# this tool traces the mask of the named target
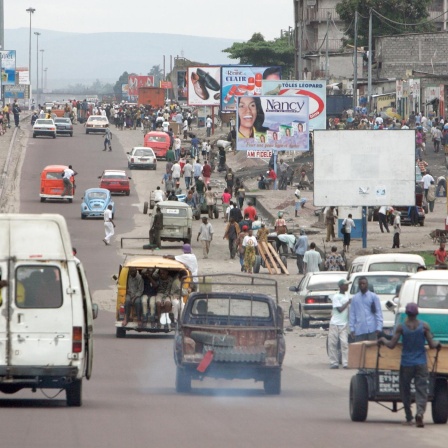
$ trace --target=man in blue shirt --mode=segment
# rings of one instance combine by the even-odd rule
[[[303,264],[303,258],[305,253],[308,249],[308,238],[303,229],[300,230],[300,235],[295,244],[294,249],[295,252],[297,256],[297,261],[296,259],[298,270],[300,275],[304,275]]]
[[[393,349],[401,337],[402,339],[402,351],[400,367],[400,392],[405,412],[406,418],[405,425],[413,426],[413,418],[411,408],[412,399],[411,394],[411,381],[414,380],[415,390],[415,400],[417,411],[415,418],[416,426],[421,428],[424,427],[423,417],[426,407],[428,396],[428,377],[427,360],[425,346],[425,341],[427,341],[430,348],[435,348],[440,351],[441,346],[440,342],[433,340],[430,328],[427,323],[417,319],[418,311],[418,307],[416,303],[407,303],[405,310],[407,317],[403,324],[399,324],[396,329],[393,338],[389,341],[385,338],[381,338],[377,341],[379,345],[385,344],[388,348]]]
[[[349,311],[349,324],[351,335],[355,342],[367,340],[376,340],[383,327],[383,317],[379,297],[368,289],[368,281],[366,277],[360,277],[358,281],[359,291],[353,298]]]

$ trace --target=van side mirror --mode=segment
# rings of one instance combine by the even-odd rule
[[[98,317],[99,309],[98,305],[96,304],[92,304],[92,309],[93,319],[96,319]]]
[[[387,310],[393,312],[394,314],[397,306],[393,301],[388,300],[385,304]]]
[[[289,291],[294,292],[298,292],[298,287],[294,286],[290,286],[289,289]]]
[[[102,177],[103,176],[98,176],[98,179],[101,179]]]
[[[118,276],[114,274],[113,276],[112,274],[112,278],[115,282],[116,281],[118,280]]]

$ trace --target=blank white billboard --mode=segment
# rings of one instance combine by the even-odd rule
[[[401,206],[415,204],[415,131],[409,130],[314,130],[314,205],[319,206],[371,206],[392,205]]]

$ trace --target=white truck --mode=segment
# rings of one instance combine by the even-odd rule
[[[92,303],[85,273],[81,262],[74,256],[69,232],[64,217],[54,214],[0,214],[0,392],[11,394],[28,387],[34,392],[39,388],[65,389],[67,406],[82,406],[82,379],[91,377],[93,356],[93,320],[97,315],[98,307]]]

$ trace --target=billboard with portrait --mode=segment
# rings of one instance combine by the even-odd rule
[[[129,87],[127,83],[125,84],[123,83],[121,87],[121,94],[122,100],[129,101]]]
[[[282,71],[281,67],[276,66],[270,67],[231,66],[225,66],[221,68],[221,82],[222,86],[221,93],[221,111],[236,111],[237,102],[237,98],[241,96],[258,96],[262,95],[262,84],[263,80],[270,80],[277,81],[281,79]]]
[[[1,60],[1,77],[2,85],[16,85],[16,50],[0,50]]]
[[[150,75],[145,76],[137,75],[128,75],[128,81],[129,91],[128,93],[130,98],[137,99],[138,95],[138,89],[142,87],[154,87],[154,76]]]
[[[199,67],[188,67],[187,80],[188,84],[187,102],[189,106],[220,106],[221,79],[219,66],[201,66]]]
[[[326,80],[306,81],[296,81],[292,80],[286,81],[277,81],[267,80],[262,82],[262,91],[264,96],[276,95],[281,96],[305,96],[309,97],[309,124],[310,130],[319,129],[326,129]]]
[[[273,150],[284,151],[288,150],[299,151],[309,151],[309,98],[305,96],[274,97],[256,96],[242,96],[237,99],[237,150],[254,151]]]

